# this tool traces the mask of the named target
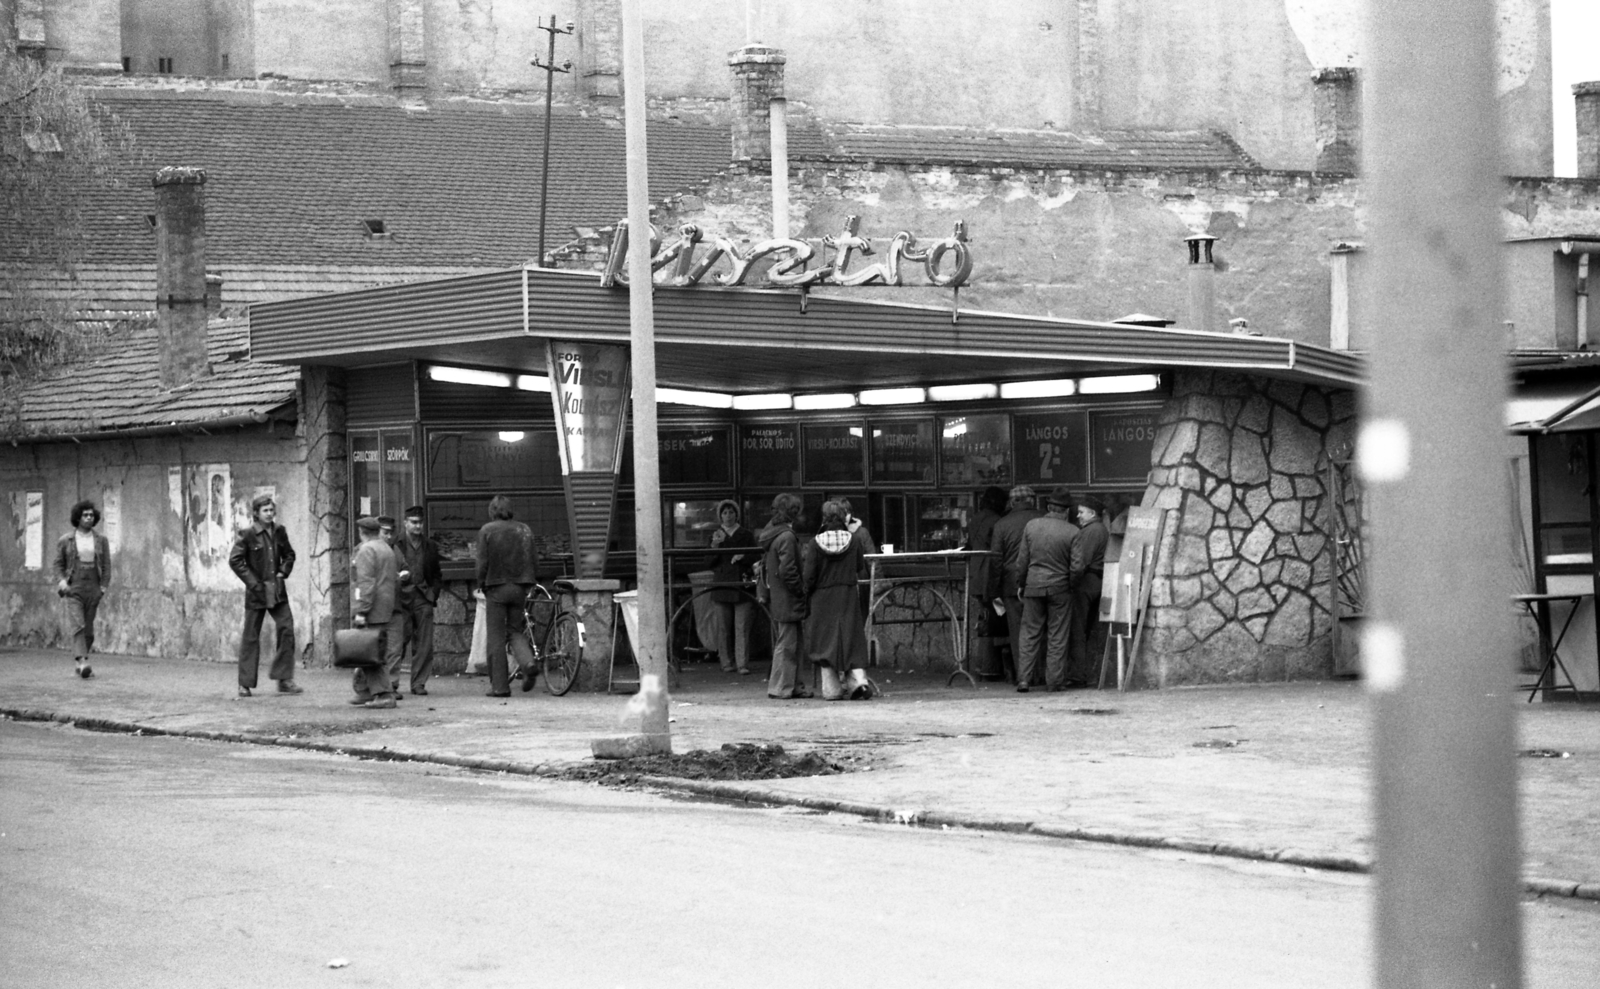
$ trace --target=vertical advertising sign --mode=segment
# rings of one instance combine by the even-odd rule
[[[617,472],[625,428],[630,366],[628,348],[616,345],[557,341],[547,341],[547,364],[557,426],[563,473]]]

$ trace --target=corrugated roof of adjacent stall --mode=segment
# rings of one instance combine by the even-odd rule
[[[15,396],[25,436],[54,437],[127,431],[181,431],[232,422],[243,424],[261,421],[295,401],[300,369],[248,361],[248,323],[243,318],[212,321],[206,346],[212,375],[168,391],[160,387],[156,328],[152,326],[108,334],[100,353],[58,369],[18,391]]]

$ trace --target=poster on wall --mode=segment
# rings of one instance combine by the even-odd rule
[[[102,521],[101,532],[106,537],[110,549],[115,551],[121,548],[121,518],[120,489],[107,488],[102,490],[101,508],[102,512]]]
[[[1087,481],[1086,430],[1085,414],[1081,411],[1063,411],[1017,414],[1014,418],[1015,471],[1017,483],[1028,484],[1037,488],[1040,495],[1046,494],[1050,488],[1065,484],[1081,484]]]
[[[200,513],[203,538],[199,541],[205,552],[224,560],[230,551],[237,527],[233,515],[230,464],[204,464],[200,469],[198,499],[202,509]]]
[[[1114,579],[1107,579],[1103,582],[1103,613],[1108,613],[1113,635],[1130,635],[1145,604],[1144,596],[1148,593],[1148,581],[1161,535],[1164,511],[1157,508],[1131,507],[1128,512],[1126,530],[1123,536],[1120,556]],[[1110,597],[1109,606],[1104,602],[1105,597]]]
[[[630,383],[630,358],[627,346],[551,340],[546,345],[547,364],[564,473],[617,472],[621,453]]]
[[[44,547],[44,492],[28,491],[25,495],[25,502],[23,510],[25,530],[25,568],[35,570],[43,569]]]

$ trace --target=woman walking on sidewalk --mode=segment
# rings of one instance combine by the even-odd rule
[[[55,565],[58,595],[65,599],[73,641],[75,673],[86,680],[94,675],[88,659],[95,639],[94,625],[98,606],[109,583],[109,546],[105,535],[93,531],[101,516],[93,500],[82,500],[73,506],[69,517],[74,529],[58,540]]]

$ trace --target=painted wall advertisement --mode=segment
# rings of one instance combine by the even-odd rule
[[[630,358],[628,348],[616,345],[548,340],[547,361],[564,474],[618,471],[630,384]]]

